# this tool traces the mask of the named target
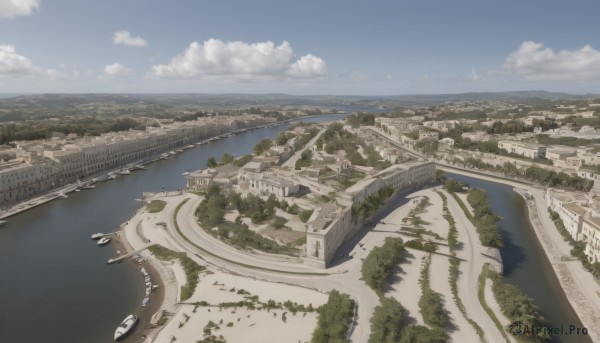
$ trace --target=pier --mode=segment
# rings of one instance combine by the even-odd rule
[[[107,264],[111,264],[120,262],[137,254],[149,248],[152,245],[149,245],[145,247],[124,255],[119,256],[115,258],[109,259],[107,262]]]

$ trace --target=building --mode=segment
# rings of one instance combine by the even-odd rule
[[[577,149],[572,147],[564,146],[547,146],[545,157],[553,162],[557,162],[561,161],[566,162],[568,157],[577,156]]]
[[[419,141],[428,140],[439,140],[439,132],[435,131],[421,130],[419,132]]]
[[[202,191],[208,188],[212,184],[217,172],[215,169],[202,169],[204,170],[199,170],[185,175],[186,179],[186,185],[188,190],[193,191]]]
[[[375,194],[384,187],[390,187],[394,192],[394,196],[435,181],[436,168],[433,162],[413,162],[405,164],[392,166],[356,183],[341,194],[334,207],[333,203],[322,207],[319,211],[315,211],[308,222],[305,262],[316,266],[325,267],[332,261],[338,248],[348,239],[354,236],[362,227],[366,218],[359,218],[352,215],[352,206],[361,204],[368,197]]]
[[[583,217],[582,230],[582,239],[586,244],[585,253],[591,263],[600,262],[600,217],[592,217],[591,215],[587,215]]]
[[[43,140],[15,142],[16,149],[4,149],[4,153],[0,153],[0,178],[4,183],[4,187],[0,193],[0,205],[5,205],[29,198],[54,188],[88,177],[98,176],[104,173],[115,170],[127,165],[147,162],[163,153],[182,148],[191,144],[219,135],[269,122],[274,120],[252,115],[245,115],[233,118],[229,117],[199,118],[195,121],[179,122],[159,127],[149,127],[145,130],[135,130],[108,133],[95,137],[78,137],[74,134],[65,135],[55,135],[51,138]],[[201,187],[200,181],[192,178],[192,188]]]
[[[502,149],[510,153],[524,156],[533,159],[540,158],[544,158],[546,153],[546,146],[538,144],[507,140],[499,140],[498,143],[498,148]]]

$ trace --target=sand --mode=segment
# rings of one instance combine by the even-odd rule
[[[251,296],[256,295],[261,302],[267,302],[270,298],[276,302],[284,302],[288,300],[307,306],[311,303],[315,309],[327,301],[327,295],[314,290],[282,284],[266,282],[240,276],[232,275],[217,271],[213,274],[203,275],[194,295],[187,302],[191,305],[181,305],[179,310],[160,333],[155,342],[170,342],[172,337],[176,337],[177,341],[190,342],[207,337],[203,330],[211,320],[219,328],[211,330],[211,335],[222,336],[228,342],[309,342],[317,321],[317,312],[307,313],[297,312],[295,316],[288,309],[262,310],[252,310],[245,307],[230,307],[220,309],[217,305],[224,302],[235,302],[242,301]],[[195,312],[193,302],[205,301],[214,306],[197,306]],[[238,294],[243,291],[251,294]],[[285,312],[285,319],[282,317]]]

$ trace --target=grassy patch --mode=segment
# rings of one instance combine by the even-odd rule
[[[181,287],[181,301],[184,301],[190,298],[193,294],[198,282],[198,274],[205,269],[190,258],[184,252],[176,252],[157,244],[150,246],[149,251],[159,259],[168,261],[178,259],[183,268],[186,275],[186,284]]]
[[[508,337],[506,332],[495,313],[493,311],[488,305],[485,299],[485,289],[486,281],[488,277],[489,268],[489,264],[485,263],[482,269],[482,271],[478,279],[478,298],[480,303],[488,315],[492,320],[496,326],[500,331],[506,342],[510,343],[510,339]]]
[[[176,218],[178,213],[181,208],[189,199],[185,199],[177,206],[173,214],[173,220],[175,228],[177,232],[187,243],[191,245],[195,248],[202,252],[226,262],[241,266],[247,268],[271,272],[288,274],[295,275],[300,275],[323,276],[330,275],[330,273],[321,273],[299,272],[284,271],[256,266],[238,262],[228,259],[224,258],[209,251],[191,241],[188,237],[183,234],[179,226]]]
[[[166,202],[161,200],[152,200],[151,202],[146,205],[146,208],[149,213],[156,213],[162,211],[166,205]]]

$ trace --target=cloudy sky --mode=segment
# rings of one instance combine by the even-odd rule
[[[515,0],[494,1],[468,0],[359,1],[355,0],[251,1],[147,0],[0,0],[0,93],[72,92],[137,92],[263,93],[376,95],[521,90],[542,90],[578,93],[600,93],[600,2],[596,0],[583,1]]]

